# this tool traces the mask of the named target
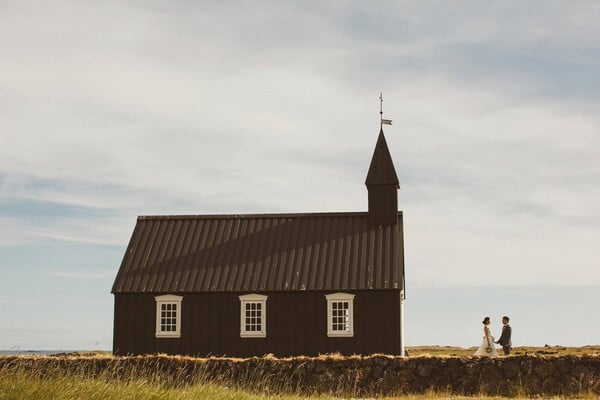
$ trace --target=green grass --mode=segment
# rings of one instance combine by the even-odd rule
[[[0,375],[0,399],[29,400],[113,399],[128,400],[155,400],[220,399],[250,400],[269,399],[280,399],[285,400],[300,399],[301,397],[285,395],[255,394],[241,390],[209,384],[199,384],[176,388],[142,380],[120,381],[109,381],[99,378],[89,378],[58,376],[45,378],[20,372],[13,373],[2,371]],[[322,399],[331,399],[331,397],[316,397]]]
[[[135,379],[124,381],[95,378],[60,376],[41,377],[20,371],[0,371],[0,399],[23,400],[71,400],[80,399],[93,400],[97,399],[108,400],[193,400],[200,399],[230,400],[250,400],[273,399],[290,400],[311,399],[328,400],[337,398],[315,394],[309,397],[281,394],[257,393],[212,384],[200,383],[188,386],[174,387],[140,379]],[[480,396],[471,397],[450,395],[444,393],[432,392],[422,395],[411,395],[399,397],[384,397],[383,399],[427,400],[436,399],[500,400],[509,398]],[[592,399],[596,396],[582,397]],[[561,397],[549,397],[554,400]],[[520,398],[510,398],[514,400]]]

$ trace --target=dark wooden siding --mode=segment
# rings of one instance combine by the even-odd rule
[[[375,226],[379,225],[386,226],[395,226],[398,222],[397,197],[397,189],[392,185],[370,185],[368,191],[368,201],[369,211],[368,218],[370,226]]]
[[[154,353],[183,354],[200,356],[215,355],[237,356],[241,357],[256,356],[272,353],[277,356],[312,355],[337,352],[348,355],[380,353],[400,354],[400,290],[380,290],[375,291],[343,291],[355,294],[354,305],[354,337],[333,338],[327,337],[327,304],[324,296],[332,291],[288,292],[260,292],[269,296],[267,302],[267,338],[240,338],[240,302],[238,296],[246,293],[197,293],[183,294],[180,338],[155,338],[156,303],[153,294],[115,294],[114,354],[145,354]]]

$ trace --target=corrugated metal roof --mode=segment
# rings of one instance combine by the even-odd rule
[[[302,290],[403,289],[404,262],[402,213],[398,212],[398,225],[369,228],[367,212],[355,213],[327,213],[293,214],[168,216],[140,216],[112,289],[112,293],[143,292],[269,291]]]
[[[378,138],[371,161],[367,176],[365,183],[367,185],[382,185],[393,184],[399,189],[399,183],[390,153],[384,135],[383,130],[380,130]]]

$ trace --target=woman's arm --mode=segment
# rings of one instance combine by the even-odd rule
[[[490,346],[491,348],[490,332],[488,327],[486,325],[484,328],[485,339],[486,338],[489,347]]]

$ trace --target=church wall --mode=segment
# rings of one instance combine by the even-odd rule
[[[354,294],[354,337],[327,337],[327,304],[324,296],[332,291],[281,292],[256,292],[268,295],[267,306],[267,336],[263,338],[240,338],[240,302],[238,296],[245,293],[224,292],[202,293],[176,293],[183,296],[181,312],[181,338],[155,338],[156,305],[154,296],[163,293],[143,294],[115,294],[114,347],[114,354],[148,354],[159,353],[192,355],[197,356],[220,355],[243,357],[258,356],[271,353],[277,356],[314,355],[338,352],[345,355],[382,353],[389,354],[400,354],[400,290],[354,291],[343,291]]]

